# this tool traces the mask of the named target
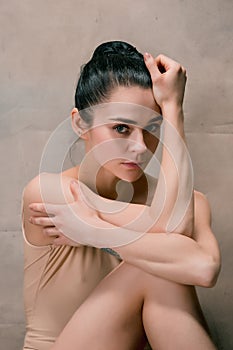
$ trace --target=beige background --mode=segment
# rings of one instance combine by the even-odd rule
[[[232,90],[233,86],[233,0],[227,0],[146,0],[142,1],[136,0],[115,1],[111,0],[45,0],[38,1],[28,0],[0,0],[0,51],[0,71],[1,81],[0,106],[1,110],[0,127],[1,182],[0,205],[0,229],[1,233],[0,262],[1,285],[0,292],[0,349],[16,350],[21,348],[24,331],[24,323],[22,299],[22,270],[23,262],[22,239],[20,228],[20,203],[22,190],[28,181],[38,173],[39,163],[44,145],[50,134],[61,121],[67,117],[73,105],[73,96],[80,65],[89,58],[94,47],[103,41],[119,39],[129,41],[142,51],[148,51],[154,54],[164,53],[181,62],[188,69],[188,80],[185,104],[186,132],[194,167],[196,188],[204,192],[211,203],[213,214],[213,228],[220,244],[223,258],[222,272],[217,285],[212,289],[198,289],[202,305],[215,338],[219,343],[219,349],[229,350],[233,348],[233,338],[231,334],[233,323],[233,285],[232,276],[233,256],[232,252],[233,194],[232,186],[233,172],[233,118],[232,114],[233,108]]]

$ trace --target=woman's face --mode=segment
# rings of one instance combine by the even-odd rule
[[[86,152],[91,152],[100,167],[117,178],[130,182],[136,181],[142,174],[152,155],[156,150],[159,140],[159,130],[162,120],[160,109],[155,100],[151,89],[146,89],[136,86],[130,87],[119,87],[114,90],[108,102],[95,108],[92,127],[85,133],[86,147]]]

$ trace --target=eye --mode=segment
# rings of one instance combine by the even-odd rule
[[[130,130],[129,126],[125,124],[116,124],[118,125],[114,125],[113,128],[117,133],[122,134],[128,134]]]
[[[159,130],[160,126],[159,124],[153,123],[155,124],[146,125],[148,126],[144,127],[144,131],[145,130],[151,133],[155,133]]]

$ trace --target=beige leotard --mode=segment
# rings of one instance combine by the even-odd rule
[[[29,243],[24,234],[24,303],[26,319],[26,333],[24,345],[24,350],[28,349],[39,350],[48,350],[73,314],[99,282],[116,266],[119,264],[119,260],[115,257],[99,249],[84,246],[80,247],[73,247],[67,246],[53,247],[52,245],[44,246],[35,246]]]

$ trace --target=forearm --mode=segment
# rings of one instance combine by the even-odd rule
[[[150,212],[153,217],[158,217],[158,213],[161,212],[159,217],[152,229],[156,232],[164,232],[168,231],[171,232],[175,231],[181,233],[192,234],[193,224],[193,177],[191,160],[187,149],[184,131],[183,116],[182,106],[172,104],[168,105],[165,105],[162,111],[164,118],[163,133],[162,137],[163,149],[161,164],[161,169],[155,194],[152,203]]]
[[[186,72],[185,68],[176,62],[161,54],[155,58],[149,53],[144,54],[145,63],[151,75],[154,96],[161,109],[164,120],[163,137],[163,151],[161,165],[161,169],[159,177],[158,184],[152,205],[152,216],[156,217],[161,209],[161,214],[157,223],[157,228],[161,228],[161,232],[175,232],[192,234],[193,224],[193,199],[192,168],[185,142],[183,108],[182,110],[186,81]],[[162,198],[163,208],[161,208],[161,200]]]
[[[192,239],[183,235],[174,233],[155,233],[157,234],[148,233],[136,241],[127,245],[119,247],[115,247],[114,249],[122,258],[126,262],[138,267],[147,272],[162,278],[183,284],[198,285],[208,287],[212,286],[215,282],[217,275],[219,266],[217,261],[215,261],[211,252],[207,252],[202,246]]]

